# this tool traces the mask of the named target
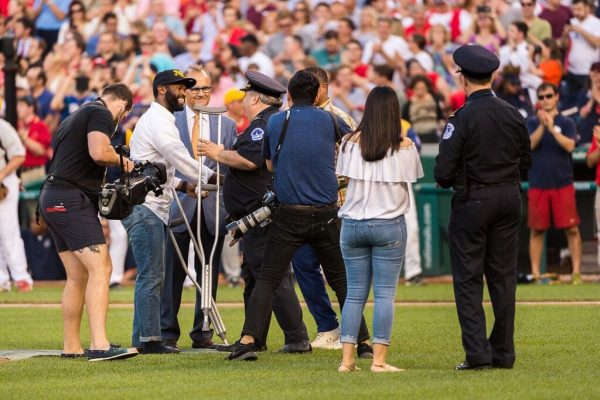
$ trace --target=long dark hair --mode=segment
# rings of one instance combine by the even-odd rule
[[[362,156],[365,161],[371,162],[380,160],[384,158],[391,147],[392,152],[399,149],[402,140],[401,119],[399,101],[396,92],[391,88],[387,86],[377,86],[371,90],[366,100],[363,117],[355,132],[347,138],[351,141],[353,136],[360,133],[359,140]]]

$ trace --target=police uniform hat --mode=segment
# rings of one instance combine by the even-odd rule
[[[245,77],[248,79],[248,83],[240,90],[245,91],[253,91],[264,94],[270,96],[278,98],[287,91],[286,87],[277,81],[271,78],[266,75],[256,71],[249,71],[245,73]]]
[[[159,72],[154,78],[153,83],[153,88],[155,92],[158,86],[162,86],[178,84],[183,84],[187,88],[191,88],[196,84],[196,80],[192,78],[187,78],[181,70],[177,69],[170,69]]]
[[[456,50],[453,55],[453,59],[456,65],[461,69],[458,71],[472,78],[488,78],[492,73],[498,69],[500,63],[497,56],[485,48],[479,45],[463,45]]]

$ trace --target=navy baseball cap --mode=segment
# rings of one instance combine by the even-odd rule
[[[463,45],[456,50],[453,54],[453,59],[456,65],[461,69],[458,70],[469,77],[478,78],[485,78],[490,76],[493,72],[497,70],[500,64],[498,57],[487,49],[479,45]]]
[[[158,86],[163,86],[177,84],[181,84],[185,85],[188,89],[192,87],[196,84],[196,80],[192,78],[187,78],[184,73],[180,70],[176,69],[171,69],[169,70],[161,71],[154,77],[153,84],[153,88],[155,92]]]
[[[256,71],[249,71],[245,73],[245,77],[248,79],[248,83],[240,90],[245,91],[253,91],[264,94],[270,96],[279,98],[283,94],[287,92],[287,88],[282,84],[266,75]]]

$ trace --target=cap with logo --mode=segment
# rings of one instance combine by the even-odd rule
[[[158,86],[162,86],[178,84],[183,84],[187,88],[191,88],[196,84],[196,80],[192,78],[187,78],[184,73],[180,70],[176,69],[172,69],[166,70],[160,72],[154,77],[153,86],[155,92]]]

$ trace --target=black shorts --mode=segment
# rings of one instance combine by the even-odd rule
[[[57,188],[45,186],[40,193],[39,205],[40,213],[47,222],[53,237],[58,252],[79,250],[89,246],[106,243],[98,215],[98,212],[89,199],[82,191],[76,188]]]

